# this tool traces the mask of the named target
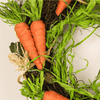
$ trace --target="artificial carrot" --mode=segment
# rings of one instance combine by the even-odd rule
[[[34,41],[31,35],[31,32],[28,25],[26,23],[22,22],[23,23],[19,23],[15,26],[15,30],[20,42],[21,42],[26,52],[27,51],[28,51],[30,58],[33,59],[38,56],[38,54],[35,46]],[[42,65],[39,58],[38,59],[34,61],[34,63],[37,67],[37,68],[41,70],[42,69]]]
[[[44,94],[43,99],[41,100],[68,100],[70,99],[66,98],[63,96],[59,94],[54,91],[46,91]]]
[[[62,0],[59,0],[58,5],[56,11],[57,16],[59,16],[60,13],[67,7],[66,3]],[[69,5],[71,2],[71,0],[65,0]]]
[[[32,36],[33,34],[35,44],[39,55],[46,55],[46,51],[45,53],[46,49],[46,45],[45,34],[45,25],[42,20],[36,20],[38,21],[33,21],[30,28],[31,28]],[[40,56],[40,59],[42,66],[45,61],[45,57],[44,56]]]
[[[46,58],[42,55],[46,55],[46,43],[45,34],[46,32],[45,25],[42,20],[39,19],[41,19],[41,15],[43,3],[43,0],[29,0],[27,1],[26,1],[23,7],[25,12],[29,15],[27,16],[30,16],[30,21],[28,22],[32,21],[31,25],[30,26],[31,32],[34,39],[34,41],[37,51],[40,56],[39,58],[42,65],[44,64],[42,63],[44,63]],[[31,9],[26,9],[26,8],[30,8]]]
[[[21,42],[26,52],[27,51],[28,51],[29,57],[32,59],[36,58],[38,55],[34,42],[34,40],[31,34],[31,32],[28,25],[25,23],[24,23],[26,20],[26,15],[24,15],[22,14],[26,11],[23,12],[23,8],[24,7],[20,8],[17,2],[12,0],[8,0],[8,2],[6,3],[1,2],[2,5],[0,5],[0,16],[3,20],[4,18],[4,22],[10,24],[14,24],[15,26],[15,30],[20,42]],[[34,63],[37,67],[38,69],[42,69],[42,65],[39,58],[35,60]]]

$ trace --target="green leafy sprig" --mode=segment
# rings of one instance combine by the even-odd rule
[[[24,9],[25,13],[22,14],[25,15],[29,17],[30,17],[30,19],[29,24],[31,21],[40,20],[41,16],[42,8],[43,4],[43,0],[29,0],[25,2],[22,8]]]
[[[48,35],[47,33],[47,40],[46,45],[48,48],[53,45],[55,44],[52,44],[54,39],[57,40],[57,39],[61,34],[63,30],[64,26],[64,25],[69,24],[70,26],[70,24],[75,26],[76,27],[72,30],[74,31],[77,26],[79,26],[85,29],[91,27],[95,28],[94,27],[94,25],[98,24],[99,26],[100,24],[100,11],[99,13],[100,7],[99,7],[100,5],[97,5],[97,1],[95,0],[89,0],[89,2],[87,6],[83,4],[84,5],[81,5],[78,9],[77,8],[74,12],[73,11],[74,8],[75,10],[75,6],[77,1],[75,3],[72,8],[71,8],[70,13],[67,13],[67,17],[63,20],[62,20],[56,25],[54,25],[56,26],[52,25],[53,26],[55,27],[51,27],[50,30],[47,31]],[[71,16],[71,11],[72,13],[72,14]]]
[[[46,44],[48,48],[51,46],[55,46],[55,44],[57,45],[54,51],[55,53],[53,60],[55,63],[53,66],[52,64],[53,72],[57,77],[52,81],[58,83],[63,87],[64,87],[67,92],[68,92],[70,96],[70,100],[74,99],[77,100],[82,100],[88,98],[86,99],[92,100],[92,98],[94,98],[98,100],[100,99],[98,89],[99,85],[95,85],[98,87],[94,88],[95,84],[94,86],[85,84],[86,83],[77,83],[77,81],[74,75],[84,70],[88,67],[88,61],[85,59],[83,59],[87,61],[86,67],[83,69],[79,70],[74,73],[73,71],[73,67],[72,62],[74,57],[75,56],[70,53],[72,53],[72,49],[77,46],[84,42],[87,39],[93,34],[100,25],[100,16],[99,7],[97,5],[97,1],[93,0],[88,0],[88,2],[89,2],[87,6],[85,5],[80,6],[74,13],[73,10],[75,6],[74,4],[71,10],[72,15],[70,15],[71,13],[67,13],[67,18],[66,16],[65,20],[61,20],[57,25],[51,25],[50,31],[49,29],[47,32],[47,40]],[[78,26],[79,26],[86,29],[86,28],[93,27],[94,29],[90,34],[81,41],[79,43],[75,44],[75,42],[73,38],[73,35],[77,27]],[[62,34],[64,26],[64,25],[68,24],[67,26],[68,26],[67,32],[63,33]],[[95,95],[94,95],[87,91],[87,90],[91,89],[97,94]],[[59,36],[63,38],[62,39],[60,43],[57,40]],[[56,41],[54,45],[53,43],[53,39],[54,40]],[[80,95],[82,94],[84,96],[83,99]],[[93,26],[97,24],[99,25],[95,27]],[[70,41],[72,41],[70,45],[68,45]],[[71,60],[68,59],[71,58]],[[96,83],[99,84],[100,84],[100,83]],[[66,47],[67,45],[67,49]],[[66,56],[67,54],[67,58]],[[68,69],[69,67],[69,71]]]
[[[4,22],[8,24],[14,24],[15,25],[22,22],[25,22],[26,18],[26,16],[20,15],[23,13],[23,9],[21,8],[20,7],[17,2],[12,0],[8,0],[8,2],[6,3],[0,2],[0,17],[3,21]]]
[[[35,100],[37,97],[37,100],[41,100],[43,98],[44,92],[42,89],[43,88],[44,78],[44,72],[42,70],[38,72],[40,72],[40,77],[37,77],[35,78],[32,73],[31,75],[33,79],[33,82],[29,77],[28,79],[23,81],[23,85],[21,90],[20,88],[21,93],[23,96],[31,98],[33,100]]]

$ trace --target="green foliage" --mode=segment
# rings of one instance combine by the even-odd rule
[[[100,0],[96,0],[96,2],[99,6],[100,4]]]
[[[70,25],[74,25],[75,27],[79,26],[83,28],[87,28],[91,27],[95,28],[93,26],[96,24],[100,25],[100,11],[99,13],[100,6],[99,8],[100,4],[98,7],[96,4],[95,0],[90,0],[90,1],[87,6],[83,4],[84,5],[82,5],[77,9],[74,8],[76,4],[76,1],[75,3],[71,9],[72,10],[68,13],[67,14],[67,18],[66,16],[65,20],[61,20],[58,24],[53,27],[49,28],[51,29],[47,31],[48,35],[47,33],[47,42],[46,44],[48,48],[52,45],[53,45],[52,43],[55,38],[55,41],[58,36],[59,38],[59,34],[60,36],[63,30],[64,25],[68,24]],[[74,13],[73,10],[73,9],[75,9]],[[93,9],[94,8],[96,9]],[[74,29],[73,30],[74,32]]]
[[[88,67],[89,63],[87,60],[88,59],[82,59],[86,61],[87,61],[86,67],[84,69],[78,70],[74,73],[76,74],[84,70]]]
[[[26,18],[27,17],[20,14],[23,13],[23,9],[19,7],[18,3],[17,2],[12,0],[8,0],[8,2],[6,3],[0,2],[0,17],[3,21],[4,22],[8,24],[15,24],[13,25],[20,23],[21,22],[25,22]]]
[[[100,100],[100,89],[99,91],[100,86],[100,82],[96,82],[100,79],[100,71],[99,71],[97,76],[96,77],[96,78],[92,83],[89,79],[90,85],[88,85],[84,83],[79,83],[73,84],[76,82],[72,76],[74,75],[71,75],[71,78],[73,78],[73,80],[71,84],[68,82],[67,83],[59,81],[60,80],[53,79],[53,82],[57,82],[58,83],[63,87],[64,87],[67,92],[69,92],[70,98],[70,100],[75,99],[76,100],[77,97],[77,99],[80,98],[82,100],[86,99],[87,97],[88,100],[92,100],[92,98],[95,98],[96,100]],[[94,94],[92,94],[86,90],[93,90],[94,92]],[[74,68],[70,68],[70,72],[74,72],[72,71],[73,69]],[[83,99],[82,96],[81,95],[83,95]]]
[[[27,16],[31,18],[29,19],[31,19],[29,23],[32,21],[39,20],[40,20],[41,16],[42,8],[43,4],[43,0],[29,0],[25,2],[22,8],[24,9],[25,13],[23,13],[23,15],[27,15]]]
[[[22,86],[22,89],[20,89],[21,93],[23,96],[30,97],[32,100],[35,100],[36,97],[38,100],[41,100],[43,98],[44,92],[43,92],[42,87],[43,87],[43,83],[44,83],[44,72],[42,70],[40,71],[40,77],[37,77],[36,78],[32,75],[32,77],[33,79],[32,80],[29,78],[26,80],[23,81],[23,86]],[[33,81],[32,81],[33,80]]]

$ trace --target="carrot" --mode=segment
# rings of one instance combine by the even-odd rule
[[[20,42],[21,42],[26,52],[27,51],[28,51],[30,58],[33,59],[38,56],[38,54],[35,46],[34,41],[31,35],[31,32],[28,25],[26,23],[22,22],[23,23],[19,23],[15,26],[15,30]],[[41,70],[42,69],[42,65],[39,58],[38,59],[34,61],[34,63],[37,67],[37,68]]]
[[[15,30],[20,42],[21,42],[26,52],[27,51],[28,51],[29,57],[32,59],[36,58],[38,55],[38,53],[34,43],[34,39],[33,38],[30,30],[28,25],[25,23],[24,23],[26,20],[26,15],[24,15],[22,14],[26,11],[23,11],[23,6],[21,9],[19,6],[17,2],[12,0],[8,0],[8,2],[6,3],[0,2],[1,3],[0,8],[0,17],[5,20],[3,21],[6,23],[15,25]],[[35,60],[34,63],[37,67],[38,69],[42,69],[42,65],[39,58]],[[33,1],[35,0],[31,0]]]
[[[29,22],[33,21],[32,22],[30,26],[31,32],[34,39],[35,46],[37,50],[38,54],[39,56],[40,54],[40,59],[39,57],[41,65],[43,65],[43,63],[44,63],[46,58],[42,55],[46,55],[46,46],[45,33],[46,29],[45,28],[45,24],[41,21],[43,20],[39,20],[41,19],[41,15],[43,3],[43,0],[29,0],[25,2],[23,6],[23,8],[25,12],[25,13],[22,14],[25,15],[23,14],[28,15],[30,18]],[[27,9],[28,8],[30,9]]]
[[[33,34],[35,44],[39,55],[46,55],[46,51],[45,53],[46,49],[46,45],[45,34],[45,25],[42,20],[36,20],[38,21],[33,21],[30,28],[31,28],[32,36]],[[42,66],[45,61],[45,57],[44,56],[40,56],[40,59]]]
[[[56,14],[58,17],[60,13],[67,7],[66,3],[62,0],[59,0],[58,5],[56,10]],[[69,5],[71,2],[71,0],[65,0]]]
[[[63,96],[59,94],[54,91],[46,91],[44,94],[43,99],[41,100],[68,100],[70,99],[66,98]]]

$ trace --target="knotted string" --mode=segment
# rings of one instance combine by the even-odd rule
[[[23,55],[23,57],[21,56],[18,51],[14,53],[11,53],[8,55],[8,57],[11,63],[14,64],[15,66],[20,66],[16,69],[16,71],[21,71],[22,73],[18,76],[17,82],[22,85],[22,82],[20,81],[21,78],[23,76],[26,81],[26,77],[25,74],[28,70],[36,65],[34,63],[31,63],[27,66],[27,64],[29,62],[29,56],[28,56],[28,52],[23,50],[24,50],[21,44],[20,44],[20,48],[21,48]],[[47,56],[49,56],[50,55],[50,52],[52,48],[52,46],[50,47],[50,49],[48,49],[48,51],[47,51]],[[46,58],[46,60],[51,63],[51,60],[50,59]],[[55,43],[55,40],[52,42]],[[18,45],[17,45],[17,48],[18,48]],[[27,67],[26,66],[27,66]]]

